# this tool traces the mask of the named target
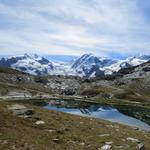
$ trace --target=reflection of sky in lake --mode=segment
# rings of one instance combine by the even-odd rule
[[[132,117],[130,117],[121,113],[116,109],[108,106],[103,106],[93,105],[87,108],[68,108],[57,106],[48,105],[43,108],[45,108],[51,110],[55,110],[68,113],[71,114],[73,114],[81,116],[85,116],[98,118],[115,122],[121,123],[126,125],[138,127],[138,128],[150,131],[150,126],[143,122],[139,120]]]

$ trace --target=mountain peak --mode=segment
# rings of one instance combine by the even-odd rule
[[[141,59],[150,60],[150,55],[139,55],[138,58]]]
[[[98,58],[98,57],[91,53],[86,53],[88,54],[84,54],[79,58],[89,59],[94,58]]]
[[[30,55],[26,53],[23,55],[25,58],[30,58]]]
[[[22,71],[32,74],[39,75],[57,74],[62,75],[70,75],[91,77],[103,75],[111,74],[120,70],[120,69],[138,65],[150,60],[150,55],[142,55],[130,57],[126,58],[128,59],[120,60],[110,59],[103,57],[98,57],[95,55],[91,53],[84,54],[80,57],[76,59],[73,63],[68,64],[56,63],[49,61],[49,59],[39,56],[36,54],[30,55],[26,53],[24,55],[16,56],[10,58],[4,59],[4,58],[0,60],[0,65],[16,69]]]
[[[38,54],[34,54],[34,58],[38,58],[40,56]]]

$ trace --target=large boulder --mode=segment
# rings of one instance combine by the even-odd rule
[[[28,117],[34,114],[34,110],[30,108],[27,108],[26,106],[18,104],[14,104],[10,106],[8,106],[8,110],[12,112],[14,113],[12,114],[16,114],[15,115],[23,117],[24,115],[24,117]]]

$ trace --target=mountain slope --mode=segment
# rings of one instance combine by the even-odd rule
[[[53,64],[48,60],[42,57],[37,56],[39,55],[30,56],[26,54],[22,56],[20,56],[8,58],[7,59],[3,58],[0,61],[0,65],[3,66],[8,67],[24,72],[29,73],[35,75],[46,75],[50,73],[53,69]]]
[[[35,54],[34,56],[30,56],[26,54],[22,56],[18,56],[7,58],[2,58],[0,61],[0,66],[8,67],[11,68],[24,72],[34,75],[56,75],[73,76],[88,77],[86,78],[97,77],[102,77],[105,75],[109,75],[113,74],[123,68],[129,68],[133,66],[136,66],[150,60],[150,56],[146,55],[145,55],[130,57],[124,60],[119,60],[111,59],[100,57],[98,57],[92,54],[85,54],[75,60],[74,61],[72,56],[71,58],[72,62],[68,62],[56,61],[57,59],[56,57],[55,60],[53,55],[53,61],[47,59],[43,57],[41,57]]]
[[[105,58],[99,58],[95,56],[92,54],[85,54],[83,55],[77,59],[72,66],[72,67],[79,75],[89,77],[97,77],[105,75],[110,75],[114,73],[114,72],[118,72],[119,70],[123,68],[127,68],[141,64],[149,60],[150,60],[150,56],[145,55],[139,56],[130,57],[124,60],[116,60]]]
[[[150,56],[146,55],[142,55],[140,56],[136,56],[130,57],[124,60],[119,60],[115,63],[109,66],[103,68],[103,69],[105,72],[105,74],[111,74],[115,72],[117,72],[121,69],[126,68],[130,68],[130,67],[139,65],[146,62],[150,60]]]
[[[108,64],[108,62],[109,64],[111,60],[105,59],[100,59],[92,54],[85,54],[83,55],[75,61],[73,65],[72,64],[72,69],[73,69],[79,74],[82,76],[92,77],[99,76],[103,76],[104,74],[104,72],[100,69],[102,68]]]
[[[133,78],[142,78],[146,76],[150,76],[150,61],[146,62],[136,66],[128,68],[124,68],[120,70],[119,70],[117,74],[122,75],[124,75],[124,77]]]

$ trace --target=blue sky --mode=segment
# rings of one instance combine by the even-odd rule
[[[25,53],[36,53],[44,55],[56,54],[57,55],[80,55],[86,53],[93,53],[100,56],[117,57],[117,56],[121,57],[130,55],[141,54],[150,54],[150,0],[0,0],[0,55],[19,55]]]

